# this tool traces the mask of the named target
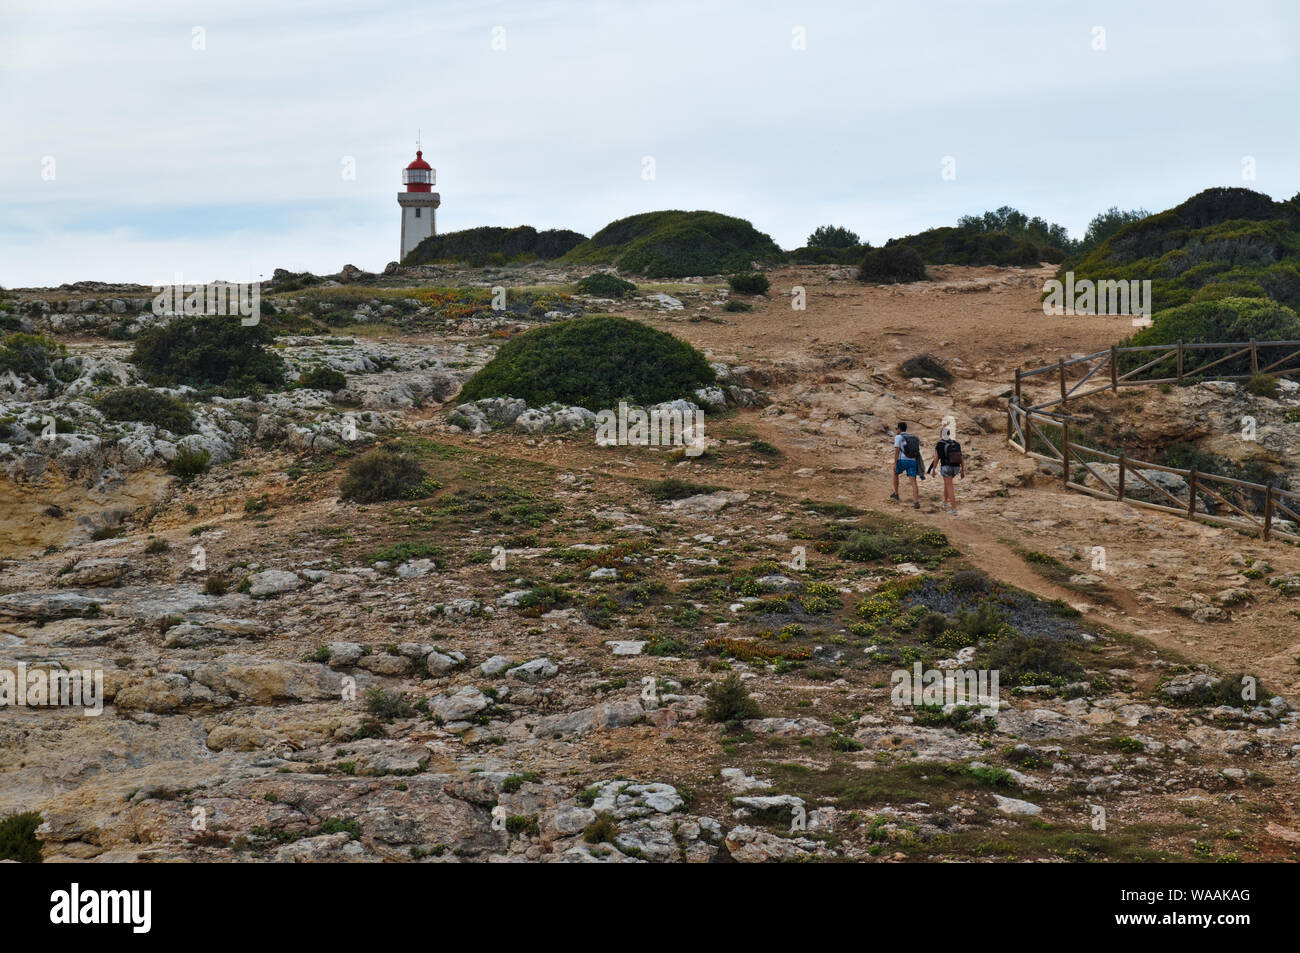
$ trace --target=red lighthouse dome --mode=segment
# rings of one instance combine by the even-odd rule
[[[406,186],[406,192],[430,192],[434,181],[434,170],[422,157],[422,151],[417,150],[416,159],[409,164],[403,172],[403,182]]]

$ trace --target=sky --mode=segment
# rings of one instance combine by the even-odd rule
[[[437,176],[439,232],[483,225],[571,228],[589,235],[614,219],[653,209],[708,209],[747,218],[784,248],[799,247],[818,224],[844,225],[875,244],[1007,204],[1064,225],[1078,238],[1094,215],[1111,206],[1162,211],[1211,186],[1246,186],[1283,200],[1300,192],[1300,3],[1290,0],[1102,2],[928,0],[589,0],[516,2],[287,0],[0,0],[0,287],[35,287],[78,281],[254,281],[278,268],[334,274],[346,263],[379,271],[399,253],[401,169],[414,158],[417,134]]]

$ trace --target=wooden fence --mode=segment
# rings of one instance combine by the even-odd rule
[[[1300,493],[1208,473],[1163,466],[1086,446],[1075,440],[1067,401],[1123,386],[1180,382],[1233,359],[1250,356],[1250,374],[1214,375],[1215,379],[1247,379],[1257,374],[1300,373],[1300,366],[1285,366],[1300,356],[1300,340],[1241,343],[1163,345],[1126,348],[1118,347],[1036,369],[1016,372],[1015,392],[1007,406],[1007,442],[1021,453],[1060,466],[1063,487],[1097,497],[1262,535],[1263,539],[1281,538],[1300,543]],[[1030,407],[1023,406],[1022,380],[1054,372],[1059,382],[1059,395]],[[1213,361],[1184,370],[1188,352],[1227,350]],[[1175,361],[1176,377],[1143,378],[1136,376],[1168,360]],[[1121,372],[1121,355],[1139,354],[1145,357],[1157,351],[1154,358]],[[1151,475],[1154,471],[1182,478],[1186,488],[1161,486]],[[1108,370],[1108,381],[1087,390],[1086,385]],[[1096,481],[1096,486],[1073,480],[1079,471]],[[1150,499],[1135,499],[1135,488]],[[1110,464],[1116,469],[1101,471],[1097,467]],[[1277,349],[1291,351],[1276,359]],[[1046,410],[1063,404],[1061,413]]]
[[[1257,374],[1300,374],[1300,363],[1291,364],[1300,357],[1300,341],[1251,341],[1247,342],[1152,345],[1137,347],[1116,347],[1027,371],[1016,370],[1014,403],[1023,408],[1023,381],[1045,374],[1056,374],[1060,394],[1025,409],[1042,410],[1107,390],[1117,392],[1120,387],[1179,382],[1192,377],[1203,377],[1205,372],[1235,359],[1250,357],[1250,373],[1212,375],[1214,379],[1229,380],[1249,379]],[[1218,350],[1227,351],[1209,362],[1188,367],[1190,357]],[[1173,364],[1162,373],[1174,372],[1173,376],[1153,377],[1138,376],[1168,362]],[[1122,358],[1128,355],[1142,355],[1137,359],[1148,358],[1137,366],[1126,369],[1121,368]],[[1098,380],[1103,382],[1085,390],[1085,385]]]

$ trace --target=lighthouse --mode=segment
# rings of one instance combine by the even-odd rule
[[[440,195],[431,191],[435,180],[435,171],[422,157],[422,152],[417,149],[416,158],[404,169],[402,179],[406,191],[398,193],[397,199],[402,211],[400,262],[423,240],[435,234],[435,210],[440,206]]]

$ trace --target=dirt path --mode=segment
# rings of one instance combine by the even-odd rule
[[[939,529],[986,572],[1042,596],[1064,600],[1096,619],[1203,662],[1261,674],[1271,691],[1300,693],[1300,627],[1294,602],[1241,574],[1241,559],[1265,559],[1275,572],[1300,571],[1300,549],[1061,490],[1055,479],[1005,443],[1001,393],[1010,386],[1015,369],[1106,348],[1132,331],[1129,318],[1107,316],[1048,318],[1038,304],[1042,283],[1054,269],[944,268],[931,269],[934,281],[892,288],[829,280],[830,268],[781,270],[771,273],[772,291],[750,314],[706,314],[701,321],[674,316],[637,317],[689,340],[718,360],[774,368],[768,410],[740,412],[742,425],[786,454],[774,469],[709,477],[712,482],[773,489],[890,513],[891,428],[903,419],[931,446],[943,417],[953,414],[968,459],[968,479],[958,486],[959,516],[949,516],[938,508],[942,485],[936,480],[922,483],[922,510],[898,507],[901,516]],[[1101,576],[1104,602],[1043,577],[1016,550],[1047,553],[1077,573]],[[957,375],[947,391],[912,385],[898,372],[899,362],[924,350],[937,354]],[[1213,606],[1220,593],[1235,588],[1249,590],[1251,598],[1229,610],[1228,622],[1199,623],[1174,610],[1181,604]],[[798,284],[807,290],[807,311],[792,311],[788,290]],[[1108,569],[1096,574],[1091,567],[1097,549],[1104,550]]]

